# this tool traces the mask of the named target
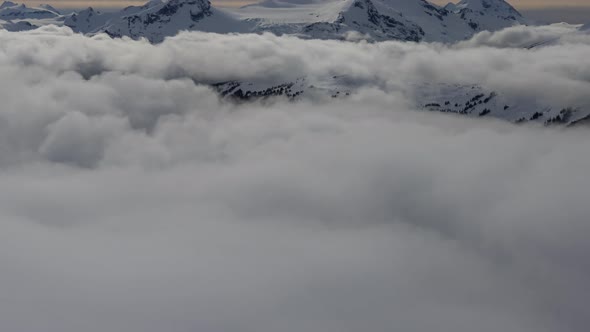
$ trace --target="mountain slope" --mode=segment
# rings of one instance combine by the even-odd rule
[[[439,42],[454,42],[466,39],[483,30],[495,31],[509,26],[528,23],[526,19],[504,0],[463,0],[457,4],[450,4],[442,8],[424,0],[269,0],[230,11],[214,8],[208,0],[152,0],[141,6],[132,6],[115,13],[102,13],[90,8],[65,16],[61,15],[50,6],[31,8],[10,2],[0,4],[0,20],[26,20],[30,24],[14,22],[3,25],[15,29],[48,24],[63,24],[80,33],[89,34],[104,32],[113,37],[147,38],[151,42],[161,42],[165,37],[176,35],[179,31],[188,30],[221,33],[259,33],[270,32],[278,35],[289,34],[315,39],[338,39],[359,38],[374,41],[393,40]]]
[[[268,0],[258,4],[245,6],[233,12],[241,18],[256,23],[256,32],[268,31],[278,34],[290,34],[297,33],[309,38],[342,38],[342,32],[355,31],[369,35],[375,40],[395,39],[400,40],[415,40],[453,42],[468,38],[477,32],[487,29],[493,31],[510,26],[529,23],[526,19],[504,0],[464,0],[457,5],[452,4],[442,8],[432,4],[425,0],[393,0],[345,1],[331,0],[325,1],[303,0]]]
[[[458,14],[470,27],[476,31],[493,31],[497,30],[518,24],[528,24],[529,22],[513,7],[504,0],[463,0],[456,5],[454,13]]]
[[[577,107],[573,105],[562,105],[562,107],[550,107],[546,105],[539,104],[536,99],[518,98],[511,98],[478,85],[470,85],[431,83],[425,83],[412,84],[414,93],[410,96],[402,91],[383,91],[390,93],[401,93],[412,102],[415,109],[434,112],[439,112],[471,117],[489,117],[519,124],[528,122],[541,124],[546,126],[561,125],[569,126],[585,123],[590,123],[590,109]],[[246,101],[253,101],[275,97],[296,100],[302,98],[322,98],[329,97],[339,99],[345,99],[357,93],[358,89],[367,85],[355,81],[345,76],[334,76],[322,79],[302,77],[292,81],[271,83],[265,82],[246,82],[232,81],[213,84],[213,88],[225,99],[241,102]]]
[[[354,31],[364,35],[370,36],[374,40],[401,40],[418,42],[423,38],[424,32],[419,26],[407,20],[399,12],[388,12],[389,15],[379,12],[371,0],[355,0],[349,1],[333,22],[318,22],[302,26],[300,33],[308,38],[329,39],[335,39],[342,38],[345,33]]]
[[[64,20],[64,25],[70,27],[73,31],[86,34],[87,33],[91,33],[99,30],[112,18],[116,17],[116,13],[103,13],[99,11],[95,11],[91,6],[77,13],[73,13]]]
[[[4,29],[8,31],[16,32],[19,31],[25,31],[32,30],[37,28],[39,27],[27,21],[19,21],[15,22],[11,21],[0,21],[0,29]]]
[[[53,7],[28,7],[23,4],[19,4],[8,1],[4,1],[0,6],[0,19],[4,20],[27,19],[41,19],[54,18],[60,15],[58,11],[47,9]]]
[[[425,0],[375,0],[377,6],[381,11],[394,10],[400,11],[404,17],[418,25],[424,30],[425,34],[424,41],[430,41],[451,42],[468,38],[473,34],[463,21],[456,15]]]
[[[166,3],[153,1],[140,8],[132,7],[122,11],[123,16],[111,21],[101,30],[114,37],[128,36],[132,38],[139,38],[144,37],[153,42],[160,42],[167,36],[172,36],[183,30],[197,30],[207,32],[225,33],[236,32],[247,32],[249,25],[245,22],[240,21],[212,7],[208,0],[171,0]]]
[[[61,15],[61,12],[52,6],[48,4],[41,4],[37,7],[48,10]]]

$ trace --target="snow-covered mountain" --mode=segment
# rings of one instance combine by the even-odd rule
[[[392,10],[380,11],[372,0],[351,0],[319,2],[305,1],[284,2],[276,0],[268,0],[260,4],[247,6],[235,11],[234,14],[246,21],[254,23],[254,32],[271,32],[279,35],[286,34],[295,34],[305,38],[326,39],[343,39],[351,32],[355,32],[374,40],[396,40],[419,41],[424,37],[424,31],[418,25],[408,20],[398,11]]]
[[[412,83],[412,95],[408,95],[401,91],[383,91],[391,93],[402,93],[413,102],[415,108],[426,111],[446,113],[472,117],[489,117],[503,120],[518,124],[528,122],[542,124],[547,126],[556,125],[562,125],[569,126],[590,123],[590,108],[581,108],[575,105],[563,105],[559,107],[550,107],[546,105],[539,104],[537,99],[513,98],[485,88],[477,84],[471,85],[432,83]],[[357,92],[359,88],[367,86],[363,83],[357,82],[345,76],[335,76],[327,78],[311,80],[305,77],[282,83],[254,82],[245,82],[233,81],[214,84],[213,87],[223,98],[240,102],[272,98],[285,98],[295,101],[301,98],[328,98],[342,99],[349,98]]]
[[[144,37],[153,42],[160,42],[167,36],[172,36],[183,30],[194,30],[219,33],[248,32],[250,24],[246,22],[238,20],[225,12],[212,7],[208,0],[170,0],[166,2],[157,1],[152,1],[141,7],[132,7],[124,9],[121,16],[107,23],[101,30],[114,37],[128,36],[132,38]]]
[[[105,32],[114,37],[128,36],[135,39],[144,37],[153,42],[160,42],[167,36],[172,36],[183,30],[195,30],[222,33],[254,33],[271,32],[275,34],[293,34],[304,38],[331,39],[361,38],[374,41],[389,40],[453,42],[465,39],[482,30],[495,31],[509,26],[529,23],[505,0],[463,0],[457,4],[450,4],[444,7],[437,6],[425,0],[266,0],[260,3],[231,10],[214,8],[208,0],[152,0],[141,6],[133,6],[114,13],[102,13],[90,8],[63,17],[49,5],[32,8],[6,1],[0,8],[0,20],[29,19],[29,23],[36,25],[49,23],[56,24],[56,18],[61,19],[62,23],[81,33]]]
[[[261,3],[229,11],[214,8],[208,0],[170,0],[166,2],[160,2],[156,0],[148,3],[135,13],[122,11],[100,29],[112,36],[129,36],[133,38],[145,37],[153,42],[160,42],[164,37],[176,34],[179,30],[194,30],[223,33],[232,32],[271,32],[277,34],[293,34],[306,38],[329,39],[343,39],[349,37],[353,31],[363,38],[374,40],[436,41],[451,42],[465,39],[482,30],[495,30],[527,22],[513,7],[503,0],[465,0],[454,6],[452,10],[436,6],[424,0],[267,0]]]
[[[255,22],[257,31],[270,31],[276,33],[297,33],[309,38],[343,38],[343,32],[357,31],[376,40],[392,39],[452,42],[465,39],[482,30],[494,31],[510,26],[529,23],[526,19],[504,0],[465,0],[458,4],[451,4],[444,8],[435,5],[425,0],[337,0],[322,1],[305,0],[268,0],[261,3],[244,7],[233,12],[243,19]]]
[[[457,15],[469,25],[473,29],[477,31],[493,31],[510,26],[514,25],[515,22],[523,24],[529,23],[515,8],[505,1],[491,0],[463,0],[454,6],[446,6],[447,10]]]
[[[259,6],[245,7],[245,19],[256,24],[254,32],[263,32],[268,31],[278,34],[296,34],[305,38],[324,39],[344,39],[349,33],[354,32],[374,40],[393,40],[420,41],[424,36],[424,31],[416,24],[408,20],[398,11],[379,11],[372,0],[348,0],[337,2],[305,5],[300,8],[286,7],[271,7],[277,4],[263,4]],[[277,19],[272,12],[284,11],[298,11],[282,19]],[[253,11],[261,13],[260,17],[250,17]],[[272,9],[267,14],[263,8]],[[306,9],[310,13],[303,13]]]
[[[141,6],[129,6],[117,12],[102,12],[89,7],[79,12],[72,14],[65,19],[64,24],[76,32],[84,33],[85,34],[98,32],[102,31],[106,28],[107,24],[111,24],[111,21],[115,21],[150,9],[163,4],[161,0],[151,0]]]
[[[17,22],[9,21],[0,21],[0,29],[5,29],[5,30],[14,32],[21,31],[25,31],[32,30],[37,28],[39,27],[27,21],[15,21]]]
[[[57,14],[61,14],[61,12],[59,10],[48,4],[41,4],[37,7],[40,8],[45,9],[55,13]]]
[[[338,19],[332,23],[316,23],[306,27],[303,32],[313,37],[323,37],[323,28],[334,29],[332,34],[340,32],[339,29],[358,32],[364,35],[368,35],[379,40],[391,40],[389,39],[412,41],[419,41],[424,37],[424,32],[421,27],[412,22],[405,19],[401,13],[394,11],[380,12],[371,0],[355,0],[348,1],[346,9],[339,13]]]
[[[4,1],[0,6],[0,19],[3,20],[30,19],[41,19],[54,18],[60,16],[60,13],[52,7],[48,5],[42,5],[38,7],[28,7],[23,4],[19,4],[9,1]]]
[[[291,34],[306,38],[332,39],[361,38],[372,40],[434,41],[451,42],[465,39],[482,30],[495,31],[512,25],[529,23],[526,19],[504,0],[465,0],[441,8],[423,0],[269,0],[230,11],[214,8],[208,0],[152,0],[141,6],[131,6],[116,12],[103,13],[90,8],[64,16],[48,4],[32,8],[6,1],[0,7],[0,28],[12,31],[30,30],[46,22],[65,25],[80,33],[91,34],[104,32],[114,37],[146,38],[152,42],[158,42],[183,30],[195,30],[220,33],[269,32],[277,34]],[[577,105],[561,105],[550,107],[540,104],[535,100],[514,99],[476,84],[466,85],[415,83],[421,85],[409,90],[418,91],[419,95],[406,96],[420,109],[478,117],[494,117],[517,123],[533,121],[548,125],[557,124],[571,125],[590,121],[590,109],[581,108]],[[378,88],[375,82],[356,82],[344,76],[322,78],[302,77],[298,79],[272,82],[224,82],[213,85],[223,97],[245,100],[282,96],[292,99],[308,96],[347,98],[359,89],[372,84]],[[545,47],[560,38],[547,37],[522,48]],[[590,25],[580,26],[579,31],[590,32]],[[578,26],[571,26],[577,32]],[[384,91],[398,93],[404,91]]]
[[[76,13],[72,13],[70,16],[66,17],[64,21],[64,25],[70,27],[73,31],[85,34],[99,31],[108,21],[115,17],[116,17],[116,13],[105,13],[95,10],[91,7],[88,8]]]

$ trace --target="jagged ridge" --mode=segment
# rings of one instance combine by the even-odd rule
[[[331,0],[325,1],[307,0],[269,0],[261,4],[249,6],[229,12],[214,8],[208,0],[153,0],[141,6],[132,6],[115,13],[102,13],[91,8],[69,15],[61,15],[48,5],[31,8],[6,1],[0,8],[0,19],[20,21],[35,18],[34,24],[44,24],[43,19],[52,24],[64,24],[77,32],[88,34],[104,32],[114,37],[128,36],[135,39],[146,38],[152,42],[160,42],[167,36],[172,36],[183,30],[195,30],[222,33],[254,33],[271,32],[277,34],[294,34],[304,38],[325,39],[346,39],[355,31],[357,37],[374,41],[389,40],[453,42],[465,39],[482,30],[494,31],[505,27],[528,22],[515,9],[503,0],[464,0],[456,5],[449,5],[443,8],[434,5],[425,0]],[[31,24],[10,24],[3,25],[15,29],[29,29]]]

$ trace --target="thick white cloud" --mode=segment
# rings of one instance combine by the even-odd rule
[[[494,32],[484,31],[477,34],[472,38],[458,44],[465,47],[488,46],[502,48],[512,48],[533,47],[538,45],[542,45],[548,42],[553,42],[557,40],[569,38],[573,36],[589,37],[586,35],[571,33],[579,30],[579,26],[561,23],[547,26],[518,26]]]
[[[549,104],[566,102],[588,106],[590,81],[589,44],[582,37],[558,41],[556,45],[529,51],[482,46],[387,43],[375,44],[311,41],[266,35],[224,36],[187,32],[156,46],[144,42],[72,35],[68,30],[50,27],[28,33],[0,33],[0,328],[7,331],[89,332],[98,331],[409,331],[585,331],[590,322],[586,297],[590,275],[586,254],[590,251],[589,195],[590,139],[586,128],[554,129],[512,125],[494,120],[476,120],[411,110],[407,97],[420,81],[477,83],[510,93],[536,96]],[[279,81],[297,76],[344,75],[371,84],[345,100],[317,97],[291,103],[280,100],[235,105],[222,101],[204,84],[236,79]]]

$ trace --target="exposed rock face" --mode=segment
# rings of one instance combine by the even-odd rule
[[[64,24],[69,27],[76,32],[85,33],[89,33],[94,32],[98,30],[111,19],[115,15],[108,13],[103,13],[99,11],[94,10],[91,6],[77,13],[74,13],[65,19]]]
[[[132,6],[115,13],[102,13],[91,8],[69,15],[61,15],[49,5],[31,8],[11,2],[4,2],[0,7],[0,20],[15,20],[36,19],[31,25],[46,24],[38,21],[47,19],[48,24],[64,24],[77,32],[88,34],[104,32],[114,37],[128,36],[135,39],[144,38],[156,43],[183,30],[223,33],[259,33],[270,32],[278,35],[291,34],[310,39],[335,39],[358,38],[374,41],[387,40],[453,42],[466,39],[483,30],[495,31],[509,26],[526,23],[526,19],[504,0],[464,0],[457,4],[449,4],[443,8],[423,0],[270,0],[233,11],[215,9],[208,0],[152,0],[141,6]],[[26,24],[14,25],[4,24],[7,26],[29,28]]]
[[[32,30],[37,28],[39,27],[27,21],[19,21],[17,22],[7,21],[3,23],[0,23],[0,28],[5,30],[14,32],[19,31],[25,31]]]
[[[3,20],[28,19],[41,19],[54,18],[60,15],[58,11],[47,9],[51,6],[37,7],[30,8],[22,4],[18,4],[8,1],[4,1],[0,7],[0,19]]]
[[[304,27],[302,33],[313,38],[331,39],[342,37],[343,33],[353,31],[370,36],[376,40],[401,40],[418,42],[423,38],[424,32],[419,26],[403,18],[401,14],[396,13],[395,17],[382,14],[378,11],[374,4],[371,0],[354,0],[346,10],[341,12],[336,20],[332,23],[324,22],[313,23]]]
[[[114,37],[128,36],[134,39],[144,37],[153,42],[160,42],[167,36],[172,36],[183,30],[196,30],[208,32],[226,33],[233,32],[247,32],[246,24],[228,15],[213,8],[208,0],[171,0],[167,2],[152,2],[143,10],[130,14],[128,8],[126,15],[113,20],[101,30]]]
[[[482,0],[464,1],[456,5],[451,4],[443,8],[432,4],[425,0],[376,0],[314,1],[301,4],[299,0],[269,0],[260,4],[247,6],[241,10],[237,10],[236,14],[255,23],[255,32],[269,31],[278,34],[297,34],[307,38],[334,39],[342,38],[345,33],[355,31],[373,40],[399,40],[453,42],[465,39],[480,31],[488,29],[492,31],[528,22],[511,6],[503,0]]]
[[[473,30],[478,31],[485,31],[483,30],[493,31],[516,24],[527,24],[528,22],[517,10],[504,0],[463,0],[456,5],[454,12],[460,16]]]
[[[519,98],[515,99],[484,88],[478,85],[436,84],[425,82],[415,87],[416,95],[406,96],[413,101],[415,108],[427,111],[447,113],[471,117],[489,117],[503,120],[519,124],[528,122],[541,124],[547,126],[570,126],[590,123],[590,109],[572,107],[567,105],[557,108],[541,104],[535,99]],[[303,97],[311,97],[315,96],[337,98],[345,98],[356,93],[359,87],[363,86],[363,82],[356,82],[345,76],[335,76],[314,81],[304,77],[290,81],[269,83],[265,82],[243,82],[235,81],[212,84],[223,98],[239,102],[244,102],[256,100],[264,100],[272,97],[293,100]]]

